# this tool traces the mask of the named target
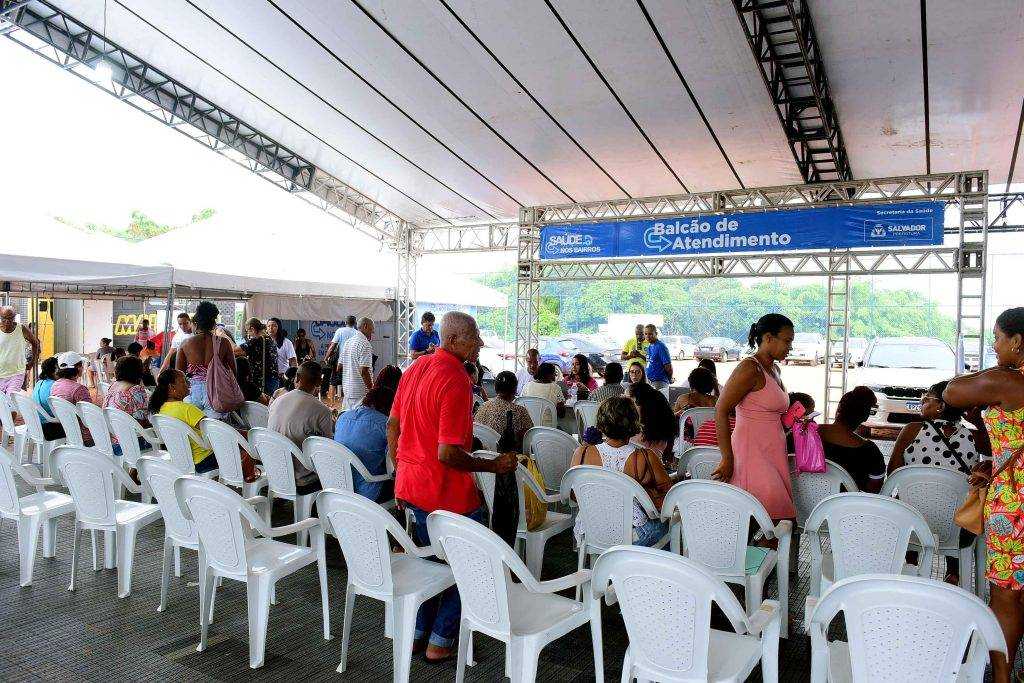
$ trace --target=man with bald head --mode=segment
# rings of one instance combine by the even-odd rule
[[[322,367],[317,361],[306,361],[298,366],[295,381],[295,388],[281,395],[272,402],[269,410],[268,425],[270,429],[286,436],[301,449],[303,441],[310,436],[333,437],[334,423],[330,409],[317,398],[323,371]],[[308,470],[297,461],[293,460],[298,492],[304,494],[320,489],[319,481],[315,473]]]
[[[26,374],[29,368],[33,367],[37,361],[40,350],[38,339],[27,327],[16,322],[16,310],[12,307],[4,306],[0,308],[0,391],[9,393],[25,389]],[[26,355],[30,347],[31,357]],[[27,365],[25,360],[29,358]]]
[[[484,519],[482,504],[471,472],[507,473],[515,469],[517,461],[514,455],[506,454],[492,460],[472,456],[472,386],[463,362],[475,360],[483,343],[475,319],[465,313],[449,312],[442,318],[440,347],[431,354],[422,356],[402,375],[388,422],[388,456],[396,465],[395,495],[416,515],[415,539],[422,546],[430,545],[426,524],[426,515],[438,509],[465,515],[480,522]],[[424,603],[417,616],[414,650],[426,648],[425,657],[430,663],[451,659],[453,642],[459,627],[461,606],[457,590],[453,586],[440,596]]]
[[[370,342],[374,331],[373,321],[366,317],[360,318],[355,330],[344,344],[339,355],[339,364],[342,368],[343,410],[357,407],[372,387],[373,348]]]

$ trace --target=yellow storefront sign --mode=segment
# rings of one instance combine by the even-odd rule
[[[123,313],[118,315],[115,321],[113,334],[116,336],[129,336],[135,334],[141,322],[144,318],[149,320],[151,330],[155,330],[157,323],[157,313],[151,313],[125,314]]]

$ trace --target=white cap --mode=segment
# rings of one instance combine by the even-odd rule
[[[72,368],[86,359],[83,356],[76,352],[72,351],[67,351],[58,355],[58,369],[67,369]]]

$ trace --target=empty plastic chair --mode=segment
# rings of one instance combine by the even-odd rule
[[[960,681],[982,683],[990,650],[1006,654],[1006,642],[995,615],[979,598],[957,587],[926,578],[892,575],[866,574],[839,581],[824,593],[807,622],[812,642],[811,681],[815,683],[834,681],[874,682],[879,681]],[[829,642],[826,637],[828,626],[841,611],[845,622],[846,640]]]
[[[304,440],[302,450],[312,464],[323,489],[335,489],[354,492],[353,469],[359,474],[365,482],[380,483],[391,481],[394,475],[389,472],[379,475],[372,475],[360,458],[344,445],[326,437],[310,436]],[[386,465],[391,463],[385,455]]]
[[[59,516],[74,513],[74,503],[69,495],[55,491],[49,491],[44,488],[57,484],[53,479],[40,477],[28,466],[21,465],[8,450],[0,446],[0,519],[11,519],[16,523],[19,555],[19,584],[23,587],[31,584],[40,529],[43,533],[43,558],[55,557],[56,523]],[[15,473],[27,484],[35,488],[35,493],[20,497],[15,480]]]
[[[525,557],[526,565],[535,578],[540,579],[542,571],[544,553],[547,541],[562,532],[572,528],[573,518],[571,514],[548,509],[543,523],[537,529],[528,530],[526,507],[526,493],[530,492],[546,505],[556,504],[565,501],[560,494],[547,494],[537,482],[526,467],[520,464],[515,471],[519,490],[518,502],[519,508],[519,519],[515,550]]]
[[[570,466],[572,459],[572,455],[580,444],[570,435],[553,427],[533,427],[525,433],[523,441],[523,452],[532,456],[542,474],[547,488],[552,491],[556,491],[563,476]]]
[[[249,431],[249,441],[263,465],[268,481],[268,490],[273,497],[292,501],[294,518],[296,525],[310,517],[313,504],[320,487],[307,493],[298,493],[292,457],[308,470],[314,470],[312,462],[291,440],[281,434],[266,428],[255,428]],[[300,528],[297,538],[298,545],[303,546],[307,545],[307,534]]]
[[[599,405],[597,402],[589,400],[576,401],[574,408],[577,426],[577,434],[581,442],[586,428],[595,426],[597,412]]]
[[[241,462],[241,452],[250,448],[249,444],[235,428],[223,421],[211,418],[205,418],[199,423],[201,433],[213,452],[217,462],[218,478],[222,483],[241,490],[243,497],[248,498],[258,494],[267,484],[267,475],[262,475],[253,482],[245,482]]]
[[[671,549],[698,562],[724,582],[744,586],[747,613],[752,614],[761,604],[765,583],[774,570],[777,579],[783,634],[788,630],[789,563],[792,522],[787,519],[774,524],[761,503],[747,491],[727,483],[693,480],[678,483],[667,492],[662,508],[662,518],[671,522]],[[757,537],[779,540],[777,550],[749,545],[752,520],[755,525]]]
[[[50,461],[51,454],[55,448],[67,442],[63,437],[47,441],[43,433],[41,416],[42,408],[27,394],[18,392],[13,395],[14,401],[18,411],[21,415],[26,427],[26,441],[27,447],[34,449],[35,456],[34,460],[46,476],[51,476]],[[54,474],[53,478],[59,482],[58,475]]]
[[[53,452],[53,461],[69,491],[74,502],[75,510],[70,590],[74,590],[77,559],[78,536],[83,528],[114,533],[116,537],[116,563],[118,575],[118,598],[127,597],[130,591],[135,542],[138,530],[160,518],[161,514],[158,505],[116,499],[114,493],[115,481],[133,493],[141,494],[141,489],[124,471],[121,467],[96,450],[74,446],[61,446]]]
[[[167,415],[156,414],[152,416],[152,422],[158,431],[172,462],[178,467],[182,474],[196,474],[195,463],[193,459],[192,448],[193,443],[205,449],[213,451],[211,446],[201,434],[197,434],[193,428],[178,418]],[[209,478],[215,478],[218,474],[218,470],[214,469],[199,475]]]
[[[856,492],[860,491],[851,475],[839,465],[826,459],[826,471],[821,473],[795,472],[791,473],[792,492],[797,513],[796,522],[791,549],[791,571],[796,573],[802,532],[807,518],[816,505],[826,498],[841,492]]]
[[[492,451],[496,451],[498,441],[501,435],[489,426],[474,422],[473,425],[473,435],[480,440],[483,450]]]
[[[240,409],[239,412],[242,419],[250,428],[267,427],[269,419],[269,407],[259,402],[250,401],[246,401]]]
[[[716,447],[699,446],[685,449],[679,456],[678,472],[687,473],[691,479],[710,480],[721,461],[721,451]]]
[[[717,577],[700,564],[688,558],[642,547],[617,547],[602,555],[595,564],[592,575],[591,628],[595,653],[596,681],[603,681],[602,643],[600,605],[602,598],[609,604],[619,602],[629,641],[623,665],[622,681],[662,681],[666,682],[745,681],[760,661],[762,679],[770,683],[778,681],[778,652],[781,618],[778,601],[764,600],[753,614],[747,614],[729,588]],[[712,604],[718,605],[735,632],[711,629]]]
[[[65,433],[65,437],[67,445],[80,446],[85,446],[78,410],[75,404],[59,397],[54,396],[50,398],[50,405],[53,413],[60,423]]]
[[[150,449],[159,449],[163,444],[153,428],[143,428],[139,422],[131,415],[112,406],[104,409],[113,435],[117,440],[122,452],[122,461],[126,467],[135,468],[137,461],[144,453],[148,455],[160,455],[155,452],[143,451],[140,445],[140,439],[149,444]],[[162,452],[169,458],[169,454]]]
[[[516,398],[514,402],[526,408],[535,426],[541,426],[553,428],[557,427],[558,419],[556,404],[549,399],[541,397],[521,396]]]
[[[114,455],[113,443],[111,437],[110,427],[104,409],[88,401],[79,401],[76,406],[80,418],[89,431],[94,443],[94,447],[120,463],[121,458]]]
[[[3,431],[0,435],[0,447],[7,448],[8,439],[12,442],[13,450],[13,456],[18,463],[25,462],[27,441],[26,433],[28,428],[26,424],[15,425],[14,416],[16,410],[9,395],[4,392],[0,391],[0,427]]]
[[[317,498],[317,510],[324,527],[337,537],[348,566],[339,673],[345,673],[356,596],[360,595],[382,601],[386,609],[385,634],[393,640],[393,680],[402,683],[409,680],[416,615],[421,604],[455,584],[452,572],[447,565],[426,560],[434,555],[433,548],[419,548],[388,512],[375,503],[353,492],[331,489],[320,493]],[[404,552],[392,552],[389,537],[401,547]]]
[[[461,597],[461,612],[456,681],[462,683],[466,666],[469,660],[473,633],[482,633],[506,643],[506,673],[513,683],[532,683],[536,678],[539,654],[546,645],[588,622],[591,615],[581,602],[557,595],[558,591],[581,587],[589,581],[591,572],[583,570],[554,580],[539,582],[503,540],[484,526],[464,516],[444,511],[434,511],[427,518],[428,532],[435,550],[450,566]],[[518,578],[520,583],[512,582],[511,576]]]
[[[277,581],[311,564],[317,564],[321,592],[324,638],[330,639],[327,583],[323,535],[318,518],[307,518],[296,524],[275,528],[270,527],[250,502],[225,485],[193,475],[184,475],[175,480],[174,487],[179,507],[184,517],[196,525],[200,542],[200,643],[196,651],[206,650],[209,625],[212,620],[214,597],[218,578],[236,580],[245,584],[248,601],[250,668],[258,668],[264,664],[266,638],[271,596]],[[301,531],[311,533],[314,548],[297,547],[274,539]]]

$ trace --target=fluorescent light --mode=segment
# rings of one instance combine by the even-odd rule
[[[106,62],[102,60],[98,61],[93,70],[93,80],[97,82],[97,83],[106,84],[111,82],[113,76],[112,67]]]

